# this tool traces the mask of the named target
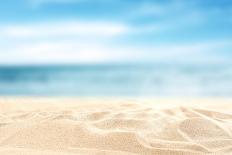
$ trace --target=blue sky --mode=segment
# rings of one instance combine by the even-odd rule
[[[1,2],[0,9],[0,64],[34,64],[57,63],[97,63],[120,62],[153,62],[176,63],[229,63],[232,58],[232,0],[19,0],[8,0]]]

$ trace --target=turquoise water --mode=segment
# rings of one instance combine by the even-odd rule
[[[59,95],[64,96],[154,96],[191,96],[195,97],[202,96],[219,96],[228,97],[232,96],[232,67],[228,65],[166,65],[161,64],[147,65],[111,65],[108,64],[104,65],[87,65],[65,66],[20,66],[0,67],[0,96],[11,95],[25,95],[38,96],[42,95],[49,96],[55,96]]]

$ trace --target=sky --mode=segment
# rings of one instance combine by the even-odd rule
[[[232,56],[232,0],[8,0],[0,2],[0,65],[25,64],[46,64],[113,63],[128,63],[133,62],[172,63],[215,64],[230,63]]]

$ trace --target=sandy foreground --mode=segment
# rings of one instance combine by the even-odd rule
[[[116,98],[89,99],[85,98],[76,98],[74,99],[66,98],[5,98],[0,98],[0,155],[196,155],[200,154],[224,155],[228,155],[232,154],[232,99],[222,99],[218,98],[208,99],[164,99],[160,98],[154,99],[135,99],[131,100]]]

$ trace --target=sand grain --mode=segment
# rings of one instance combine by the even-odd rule
[[[41,154],[46,155],[88,155],[92,154],[101,155],[151,155],[155,154],[160,155],[174,155],[223,154],[232,154],[232,114],[229,108],[225,113],[222,109],[216,109],[214,104],[213,109],[208,108],[210,104],[204,107],[200,108],[192,104],[180,105],[176,104],[168,108],[162,108],[157,104],[128,101],[123,101],[95,100],[89,101],[65,99],[45,99],[41,100],[31,99],[2,99],[0,102],[1,111],[0,109],[0,154],[9,155],[37,155]]]

